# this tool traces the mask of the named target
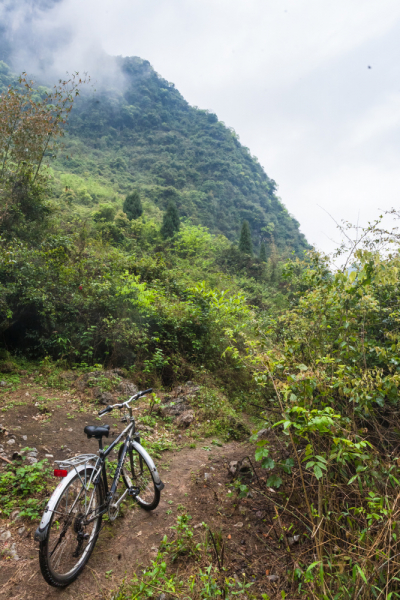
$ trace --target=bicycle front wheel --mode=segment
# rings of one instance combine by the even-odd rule
[[[146,510],[153,510],[158,506],[160,499],[160,491],[156,486],[153,476],[151,466],[147,464],[145,457],[140,454],[136,449],[131,446],[126,455],[123,467],[121,472],[124,483],[127,488],[136,488],[139,492],[135,499],[140,506]],[[119,453],[119,461],[123,450],[121,445]]]
[[[56,502],[45,539],[40,542],[39,559],[42,574],[47,583],[55,587],[65,587],[74,581],[82,571],[89,558],[97,540],[101,524],[102,516],[98,514],[103,503],[103,490],[101,482],[96,485],[91,482],[92,469],[88,468],[85,472],[76,475],[72,480],[59,490],[55,492],[59,496]]]

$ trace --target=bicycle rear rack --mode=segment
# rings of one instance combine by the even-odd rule
[[[86,488],[85,482],[90,484],[93,476],[93,471],[88,483],[86,471],[88,467],[94,468],[96,473],[97,462],[99,461],[99,457],[95,454],[82,454],[76,456],[69,459],[57,460],[54,461],[60,469],[66,469],[69,473],[73,468],[80,479],[82,483]],[[84,464],[84,480],[81,476],[82,470],[77,468]]]

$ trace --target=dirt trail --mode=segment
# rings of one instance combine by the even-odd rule
[[[37,555],[37,545],[30,539],[26,539],[17,545],[21,560],[2,564],[0,597],[18,600],[51,600],[55,598],[109,598],[109,592],[117,586],[125,575],[129,577],[140,563],[147,562],[156,555],[159,544],[165,534],[170,535],[170,528],[176,521],[176,509],[169,516],[165,512],[172,507],[168,502],[172,501],[175,509],[179,503],[189,508],[194,500],[191,496],[191,486],[193,475],[207,463],[210,455],[208,451],[201,449],[185,449],[178,452],[169,454],[170,461],[168,471],[160,469],[162,478],[166,484],[161,496],[159,507],[149,514],[136,506],[126,505],[121,516],[112,524],[106,524],[88,564],[78,580],[62,591],[47,586],[40,574]],[[229,443],[225,447],[213,449],[213,459],[238,452],[239,443]]]
[[[221,465],[238,454],[243,455],[243,448],[241,444],[234,442],[210,449],[205,441],[197,443],[197,448],[185,448],[175,452],[165,452],[156,463],[165,486],[159,506],[154,512],[147,513],[129,501],[123,504],[121,514],[114,523],[103,522],[102,532],[88,564],[78,580],[62,591],[49,587],[44,581],[39,570],[37,545],[33,540],[33,533],[38,523],[26,520],[0,520],[0,536],[8,533],[12,536],[0,542],[0,550],[8,550],[13,544],[18,556],[18,560],[2,557],[0,564],[0,597],[18,600],[51,600],[55,598],[109,598],[110,590],[115,589],[124,577],[129,578],[141,563],[147,563],[156,555],[159,544],[165,534],[171,535],[170,528],[176,521],[178,505],[183,505],[198,521],[215,519],[208,513],[216,507],[205,504],[200,498],[202,491],[192,484],[199,470],[208,465],[211,458]],[[49,454],[49,464],[55,459],[65,458],[71,452],[97,452],[97,442],[86,438],[83,432],[86,423],[96,423],[93,404],[84,405],[77,403],[77,394],[46,389],[28,384],[3,397],[0,424],[8,434],[2,434],[0,442],[4,448],[10,448],[9,459],[13,451],[27,446],[37,448],[39,460]],[[40,402],[55,410],[50,417],[41,415],[38,408]],[[117,425],[118,419],[112,416],[106,422],[113,424],[114,434],[123,427]],[[12,446],[8,446],[7,441],[12,438],[16,441]],[[139,424],[141,409],[138,413]]]

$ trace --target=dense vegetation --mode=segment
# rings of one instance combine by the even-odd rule
[[[253,306],[262,309],[284,302],[279,286],[279,260],[272,243],[268,262],[261,262],[241,252],[224,237],[211,234],[206,228],[184,219],[174,200],[169,200],[162,219],[155,218],[141,188],[132,190],[124,199],[125,212],[118,207],[124,203],[113,189],[92,179],[88,189],[97,191],[99,203],[92,206],[89,191],[74,192],[75,176],[68,174],[54,175],[54,171],[46,165],[48,142],[63,134],[71,103],[78,91],[75,82],[66,82],[52,93],[43,88],[34,90],[25,77],[18,86],[5,93],[0,106],[4,133],[0,150],[3,164],[2,179],[2,249],[0,266],[2,342],[6,349],[34,357],[48,356],[67,364],[104,364],[123,365],[159,377],[167,385],[196,368],[218,370],[234,368],[232,358],[222,355],[229,342],[226,330],[236,331],[243,326]],[[53,113],[55,117],[49,136],[48,120]],[[26,135],[21,137],[22,130],[30,134],[30,145],[26,146]],[[57,112],[56,101],[61,102],[62,111]]]
[[[72,205],[93,208],[105,198],[121,209],[123,196],[136,187],[140,192],[147,214],[160,222],[161,214],[171,199],[175,202],[182,217],[190,218],[192,223],[206,226],[214,233],[222,233],[232,241],[238,241],[241,224],[244,219],[249,222],[255,246],[263,239],[271,246],[272,241],[282,249],[294,249],[298,254],[307,246],[304,236],[299,232],[298,224],[289,214],[276,195],[276,184],[266,174],[258,162],[239,141],[237,134],[218,120],[216,115],[190,106],[173,86],[155,73],[148,62],[137,58],[116,59],[108,67],[114,75],[119,74],[118,89],[85,87],[75,105],[65,140],[65,151],[55,163],[57,184],[54,188],[55,197],[61,197],[67,186]],[[10,74],[4,62],[0,67],[0,87],[10,82]],[[73,177],[61,177],[62,173],[72,173]]]
[[[129,367],[139,381],[157,381],[165,386],[202,373],[219,385],[229,387],[249,412],[252,393],[266,418],[266,428],[278,432],[281,456],[271,453],[269,438],[254,437],[256,459],[266,471],[267,491],[277,490],[277,517],[304,531],[310,541],[290,573],[293,594],[322,599],[398,598],[398,537],[400,468],[399,375],[399,238],[373,225],[352,241],[345,266],[336,270],[326,258],[312,252],[302,259],[283,255],[283,243],[298,251],[303,244],[296,228],[273,194],[273,184],[232,134],[212,116],[192,108],[145,63],[134,59],[121,63],[136,79],[135,85],[119,96],[102,93],[98,109],[94,98],[84,97],[65,139],[69,153],[73,148],[80,159],[59,159],[57,170],[45,166],[47,126],[61,135],[65,112],[52,121],[56,104],[46,89],[18,88],[3,95],[0,106],[2,132],[0,302],[3,351],[55,360],[60,366],[104,364]],[[233,175],[235,162],[227,160],[217,171],[214,163],[219,152],[230,157],[229,151],[243,161],[245,175]],[[263,230],[273,221],[275,238],[270,236],[256,258],[251,256]],[[60,106],[68,106],[72,94],[57,90]],[[199,147],[209,149],[195,160],[195,141],[203,138]],[[237,238],[242,229],[240,247],[232,244],[228,236]],[[146,120],[135,108],[147,104]],[[222,185],[201,190],[205,181]],[[250,491],[238,482],[240,494]],[[137,597],[135,589],[122,597]],[[219,221],[219,211],[224,204],[226,211]],[[3,66],[3,82],[10,76]],[[71,172],[60,172],[65,162]],[[84,146],[83,135],[91,136]]]

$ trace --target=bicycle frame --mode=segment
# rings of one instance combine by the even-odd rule
[[[99,440],[99,458],[95,468],[96,470],[90,479],[89,484],[92,482],[97,486],[100,482],[102,476],[104,484],[104,489],[106,496],[106,503],[100,507],[100,511],[92,517],[84,522],[88,524],[106,512],[117,488],[121,471],[131,439],[131,434],[134,433],[135,422],[132,416],[130,416],[130,423],[108,447],[105,451],[103,448],[102,439]],[[109,491],[106,470],[106,458],[125,435],[126,437],[122,453],[118,463],[110,490]],[[130,491],[127,488],[115,505],[117,508],[122,502]],[[86,514],[89,513],[94,495],[93,491]],[[140,437],[136,436],[134,441],[140,441]],[[142,462],[140,456],[140,465]]]

